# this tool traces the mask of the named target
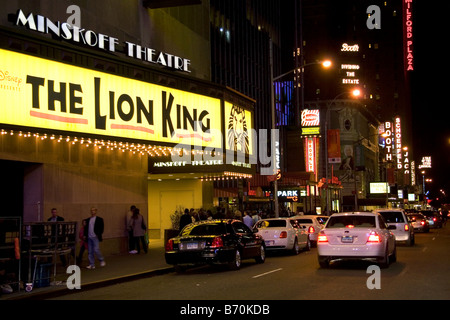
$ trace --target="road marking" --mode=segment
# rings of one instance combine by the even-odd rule
[[[283,270],[281,269],[283,268],[278,268],[280,269],[277,269],[270,271],[257,275],[256,275],[251,278],[256,278],[270,274],[275,272]]]

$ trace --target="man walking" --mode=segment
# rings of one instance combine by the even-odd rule
[[[97,216],[97,208],[93,207],[92,206],[91,210],[91,217],[87,219],[87,224],[85,228],[85,235],[88,240],[88,253],[89,265],[86,267],[89,269],[95,269],[95,256],[99,260],[102,267],[106,265],[104,258],[99,248],[99,244],[102,240],[102,236],[104,229],[104,221],[102,217]]]

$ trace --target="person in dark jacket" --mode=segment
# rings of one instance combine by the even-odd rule
[[[183,215],[180,218],[180,231],[187,225],[193,222],[192,217],[191,218],[190,212],[188,208],[186,208]]]
[[[85,229],[85,235],[88,241],[88,251],[89,265],[86,267],[89,269],[95,269],[95,257],[99,260],[102,267],[106,265],[104,258],[100,250],[99,243],[103,240],[102,235],[104,231],[104,221],[102,217],[97,216],[97,208],[93,207],[91,209],[91,217],[86,219],[87,223]]]

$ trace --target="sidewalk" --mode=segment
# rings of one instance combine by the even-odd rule
[[[150,240],[149,250],[147,254],[118,254],[105,257],[106,266],[100,267],[98,264],[94,270],[89,270],[84,267],[87,265],[87,255],[81,270],[81,290],[86,289],[94,288],[130,280],[167,273],[173,271],[173,267],[165,263],[163,240]],[[62,279],[56,283],[46,287],[35,288],[30,292],[26,292],[24,288],[18,292],[0,295],[0,300],[44,299],[52,296],[56,296],[70,292],[64,281],[71,274],[66,274],[62,267],[58,269],[57,280]]]

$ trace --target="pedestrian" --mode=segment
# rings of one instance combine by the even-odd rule
[[[134,248],[133,230],[129,227],[131,219],[133,215],[133,213],[136,208],[136,206],[135,205],[131,205],[129,210],[126,215],[126,227],[128,234],[128,248],[129,252],[133,250]]]
[[[51,210],[51,214],[52,216],[46,221],[53,222],[59,222],[64,221],[64,218],[58,215],[58,212],[56,208],[52,208]]]
[[[87,220],[83,218],[81,227],[79,231],[79,237],[80,249],[79,253],[77,257],[76,263],[79,267],[80,266],[82,261],[83,255],[86,250],[88,250],[88,242],[85,235],[85,229],[87,224]]]
[[[85,230],[84,234],[87,239],[88,243],[88,251],[89,265],[86,267],[89,269],[95,269],[95,257],[99,260],[102,267],[106,265],[105,261],[100,249],[99,244],[103,239],[102,237],[104,230],[104,221],[102,217],[97,216],[97,208],[93,207],[90,209],[91,217],[86,219],[87,221]]]
[[[244,224],[245,224],[251,229],[252,229],[254,224],[253,223],[253,219],[246,210],[245,212],[244,210],[244,216],[243,220]]]
[[[191,218],[190,212],[188,208],[186,208],[183,215],[180,218],[180,231],[187,225],[191,223],[192,223],[192,216]]]
[[[148,247],[146,243],[144,238],[147,228],[143,217],[140,213],[140,210],[136,207],[130,220],[129,227],[132,231],[133,237],[133,249],[128,253],[135,254],[140,254],[140,244],[141,242],[145,253],[149,252],[148,251]]]
[[[52,208],[51,211],[51,217],[46,221],[51,222],[63,222],[64,220],[65,219],[61,216],[59,216],[58,211],[56,208]],[[56,231],[56,226],[52,226],[51,231],[52,229],[52,242],[55,243],[56,243],[57,232]],[[66,257],[64,254],[59,256],[62,264],[64,268],[67,266],[67,262]]]

